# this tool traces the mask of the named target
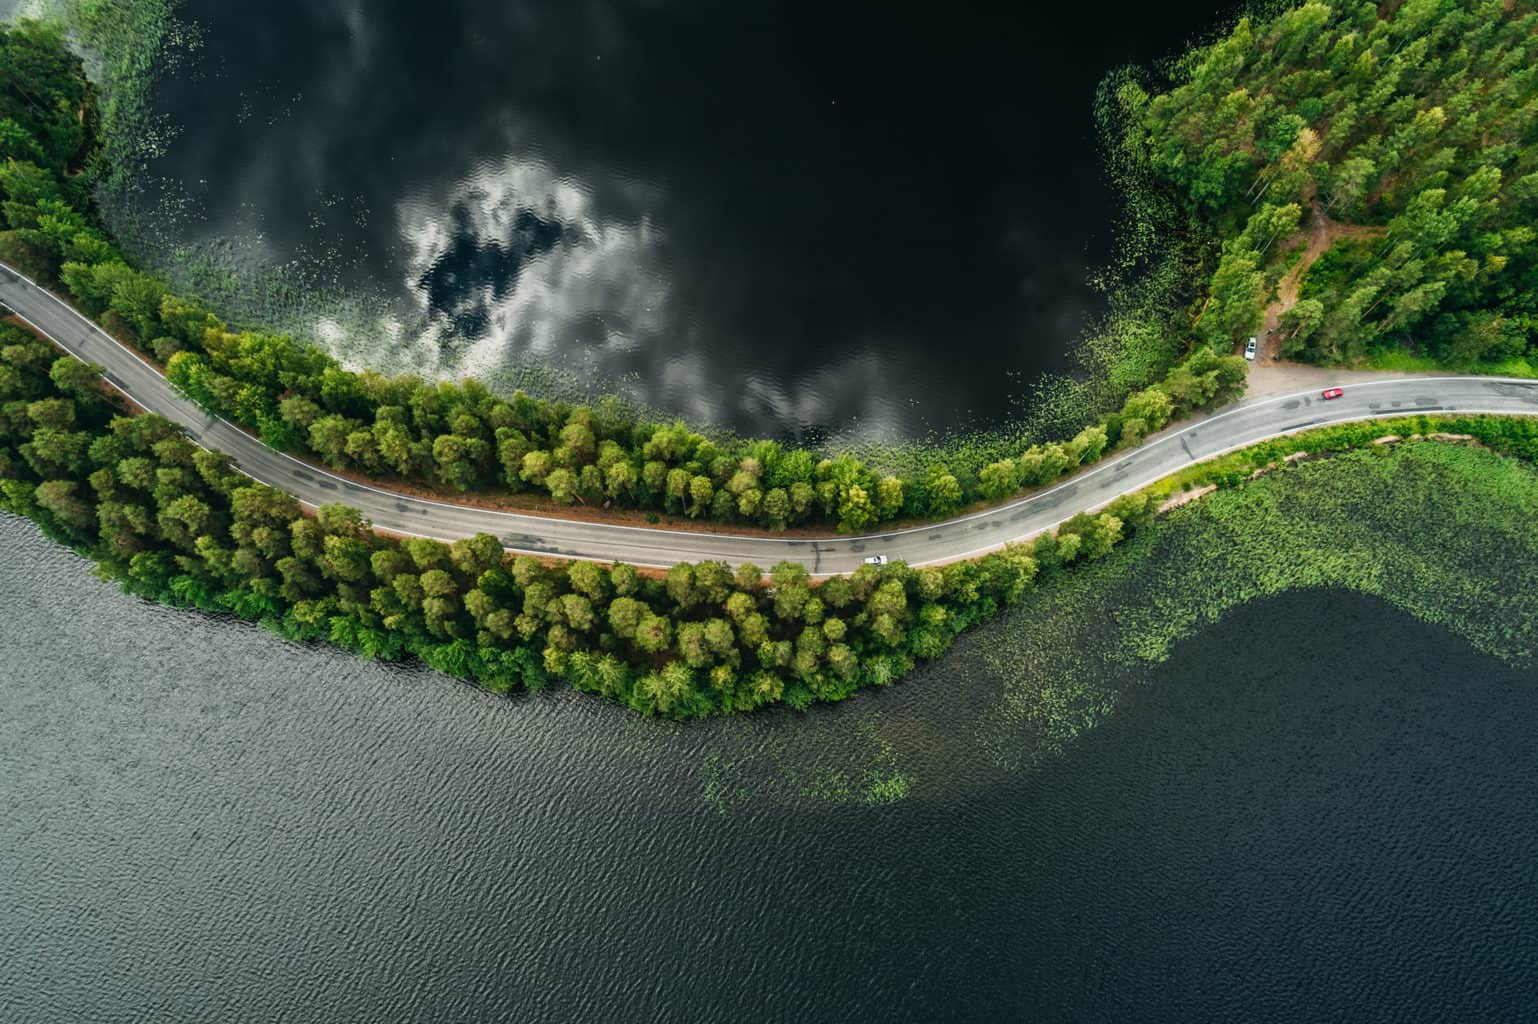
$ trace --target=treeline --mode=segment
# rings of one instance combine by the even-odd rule
[[[484,534],[450,544],[377,535],[355,510],[332,504],[306,516],[294,498],[233,471],[224,456],[197,447],[173,423],[152,415],[127,416],[103,392],[97,371],[8,324],[0,325],[0,507],[32,517],[52,536],[97,560],[101,572],[145,598],[253,619],[295,640],[326,639],[373,658],[415,657],[498,692],[543,686],[557,678],[648,713],[682,717],[842,699],[863,686],[889,684],[920,660],[942,654],[957,634],[1019,598],[1040,574],[1103,555],[1152,515],[1147,495],[1125,496],[1098,515],[1077,515],[1056,533],[976,560],[917,570],[893,563],[816,583],[799,564],[783,563],[766,575],[752,565],[677,565],[659,579],[627,566],[508,557],[495,537]]]
[[[1172,87],[1153,95],[1129,80],[1118,89],[1125,158],[1136,160],[1153,180],[1165,184],[1219,241],[1204,305],[1196,312],[1195,331],[1219,351],[1261,327],[1262,312],[1303,244],[1281,245],[1319,216],[1350,225],[1304,279],[1302,297],[1283,317],[1284,354],[1320,362],[1349,361],[1379,347],[1408,346],[1456,366],[1525,356],[1538,342],[1538,14],[1531,0],[1414,0],[1377,4],[1352,0],[1313,0],[1269,17],[1241,19],[1226,38],[1188,53],[1171,68]]]
[[[578,407],[517,394],[505,401],[475,381],[453,384],[346,371],[320,349],[283,336],[231,329],[201,305],[172,294],[158,278],[129,266],[90,214],[84,193],[69,173],[88,135],[68,153],[62,143],[46,152],[18,147],[0,172],[6,230],[0,233],[0,257],[47,285],[64,288],[79,308],[165,366],[170,379],[201,406],[250,428],[276,448],[313,457],[332,468],[451,492],[528,493],[562,505],[610,506],[782,530],[799,525],[831,526],[852,533],[901,519],[938,519],[980,500],[994,501],[1053,481],[1113,450],[1134,444],[1175,417],[1235,398],[1244,391],[1244,363],[1204,351],[1069,440],[1033,445],[987,464],[931,462],[900,475],[884,473],[852,455],[834,458],[768,441],[715,441],[682,425],[642,422],[613,401]],[[26,22],[0,37],[8,51],[44,52],[63,67],[62,43],[50,29]],[[91,104],[78,63],[71,63],[75,76],[48,96],[49,109]],[[18,139],[47,125],[24,117],[13,122]]]

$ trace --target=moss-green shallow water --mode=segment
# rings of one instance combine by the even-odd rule
[[[1306,588],[1344,589],[1381,598],[1418,619],[1447,627],[1484,652],[1525,667],[1538,651],[1538,580],[1531,570],[1538,556],[1538,473],[1529,465],[1482,449],[1437,443],[1415,443],[1303,463],[1177,509],[1097,565],[1055,580],[970,639],[940,671],[990,679],[998,691],[981,731],[1001,768],[1032,763],[1062,747],[1111,711],[1124,694],[1142,684],[1150,665],[1167,658],[1171,645],[1255,598]]]

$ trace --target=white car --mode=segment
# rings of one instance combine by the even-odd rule
[[[1244,350],[1244,355],[1245,359],[1252,361],[1256,360],[1258,342],[1256,337],[1251,336],[1248,340]]]
[[[888,558],[883,554],[875,554],[864,558],[864,564],[875,566],[885,566],[888,562]]]

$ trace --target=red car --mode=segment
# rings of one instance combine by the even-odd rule
[[[1338,398],[1343,396],[1343,389],[1337,387],[1324,390],[1322,393],[1322,399],[1329,400]]]

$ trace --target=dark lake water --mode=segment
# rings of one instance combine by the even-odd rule
[[[887,441],[1014,415],[1028,408],[1033,381],[1068,366],[1067,352],[1101,302],[1085,277],[1109,256],[1117,205],[1103,178],[1091,105],[1097,83],[1110,68],[1172,52],[1232,7],[1223,0],[1171,4],[923,6],[805,0],[389,3],[376,0],[185,0],[179,15],[199,28],[204,43],[164,77],[154,102],[176,134],[152,170],[163,179],[113,217],[137,219],[166,267],[174,254],[236,268],[246,310],[294,327],[367,365],[525,381],[532,366],[553,366],[583,387],[611,388],[692,419],[770,435],[825,429]],[[259,268],[277,269],[294,292],[254,285]]]
[[[1305,592],[1250,605],[1179,647],[1110,718],[1031,770],[1002,772],[957,720],[997,697],[987,680],[967,674],[968,643],[1007,646],[1018,624],[997,623],[902,685],[834,709],[675,728],[568,694],[502,702],[423,671],[385,667],[122,597],[21,520],[0,520],[0,1018],[11,1024],[136,1021],[705,1021],[1502,1021],[1529,1020],[1538,995],[1538,683],[1381,603],[1343,593]],[[838,798],[837,787],[773,782],[866,767],[876,751],[914,769],[908,798],[878,807]]]

